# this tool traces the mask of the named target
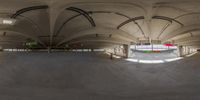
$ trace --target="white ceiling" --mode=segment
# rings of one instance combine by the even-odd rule
[[[140,40],[148,39],[151,40],[160,40],[164,43],[165,42],[171,42],[180,45],[186,45],[196,47],[200,47],[200,38],[199,34],[200,30],[200,0],[0,0],[0,16],[4,18],[9,18],[18,11],[25,8],[29,7],[45,5],[49,7],[46,9],[38,9],[29,11],[22,13],[16,17],[17,21],[14,26],[10,26],[0,25],[0,44],[5,48],[23,48],[22,42],[13,42],[14,41],[22,41],[26,42],[27,38],[32,38],[40,43],[42,48],[45,48],[49,46],[54,47],[62,47],[66,44],[81,44],[88,48],[98,48],[110,46],[118,44],[129,44],[132,42],[137,42]],[[87,18],[83,15],[71,10],[65,10],[70,7],[75,7],[80,9],[86,12],[86,16],[91,18],[94,22],[95,26],[91,24]],[[118,28],[117,27],[124,22],[130,19],[135,19],[137,20],[129,22],[125,24]],[[1,35],[6,31],[6,35]],[[194,37],[196,41],[191,41]],[[138,17],[144,17],[139,19]],[[4,45],[5,41],[9,41],[5,43]],[[17,35],[16,37],[13,35]],[[8,42],[11,40],[12,42]]]

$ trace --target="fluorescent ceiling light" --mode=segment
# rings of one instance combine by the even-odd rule
[[[14,21],[8,20],[3,20],[3,24],[12,24],[13,22]]]
[[[0,24],[5,25],[14,25],[16,21],[15,19],[7,18],[0,18]]]

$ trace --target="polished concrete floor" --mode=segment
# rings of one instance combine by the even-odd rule
[[[38,53],[0,53],[0,100],[200,100],[200,54],[195,55],[191,57],[183,59],[178,61],[161,64],[141,64],[118,59],[111,60],[106,56],[100,53],[53,53],[49,54],[44,52]]]

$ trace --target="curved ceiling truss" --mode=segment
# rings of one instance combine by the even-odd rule
[[[40,5],[38,6],[34,6],[23,8],[19,10],[14,14],[10,17],[12,18],[15,18],[24,13],[27,12],[40,9],[48,9],[49,8],[48,5]]]
[[[89,16],[92,14],[97,14],[98,13],[99,14],[104,13],[109,14],[113,14],[124,17],[129,19],[133,19],[132,20],[136,25],[138,25],[139,29],[144,33],[142,30],[142,29],[137,22],[134,22],[137,20],[144,19],[144,16],[136,17],[137,18],[132,18],[124,14],[118,12],[108,11],[90,11],[86,12],[88,15]],[[71,17],[65,21],[63,23],[56,32],[55,35],[56,36],[60,35],[59,34],[65,26],[67,23],[76,18],[82,15],[83,14],[78,13],[80,14],[75,15]],[[122,24],[124,23],[120,24],[121,25],[117,26],[117,29],[121,29],[119,28],[123,26]],[[126,22],[124,25],[127,24]],[[93,26],[94,27],[97,25]],[[91,19],[93,19],[92,17]],[[93,23],[95,23],[94,21]],[[92,23],[91,24],[92,26]]]

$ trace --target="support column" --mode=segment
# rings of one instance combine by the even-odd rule
[[[184,51],[183,46],[178,46],[178,56],[181,57],[185,54],[183,53]]]
[[[185,50],[185,55],[189,54],[188,53],[188,49],[187,46],[185,46],[186,52]]]
[[[190,54],[190,48],[188,47],[187,46],[188,52],[186,53]]]
[[[117,52],[116,48],[114,48],[114,49],[114,53],[116,56]]]
[[[125,54],[125,58],[129,58],[130,56],[130,45],[122,45],[124,46]]]
[[[3,50],[3,47],[0,46],[0,52],[4,51]]]
[[[186,55],[186,46],[182,47],[184,48],[183,53],[183,55]]]
[[[48,47],[48,53],[51,53],[51,47]]]
[[[91,49],[91,52],[94,52],[94,49]]]

